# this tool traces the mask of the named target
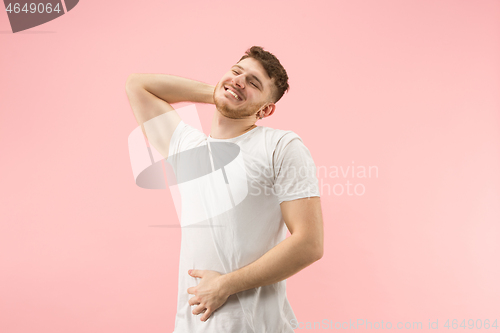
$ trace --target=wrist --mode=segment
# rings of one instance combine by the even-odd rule
[[[231,272],[232,273],[223,274],[221,277],[221,287],[223,294],[229,297],[230,296],[236,293],[237,293],[237,291],[235,287],[233,277],[233,273]]]
[[[213,97],[214,92],[215,88],[215,86],[207,85],[205,92],[204,103],[211,104],[215,104]]]

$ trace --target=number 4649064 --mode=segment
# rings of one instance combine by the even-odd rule
[[[479,329],[483,328],[486,329],[493,328],[498,329],[497,319],[495,319],[493,323],[490,324],[490,320],[485,318],[484,322],[480,319],[475,320],[475,322],[472,318],[467,321],[467,327],[465,318],[458,326],[458,320],[453,318],[452,323],[450,327],[449,318],[444,325],[444,327],[448,328],[456,329],[460,327],[460,328],[464,328],[464,329],[468,327],[470,329],[474,328]]]
[[[22,11],[26,13],[50,13],[55,12],[59,13],[61,10],[58,2],[54,8],[52,8],[52,3],[38,3],[38,5],[35,3],[30,3],[29,6],[29,11],[28,8],[28,3],[25,3],[22,9],[20,7],[20,3],[15,3],[12,7],[12,3],[9,3],[5,10],[9,13],[15,12],[13,13],[19,13]]]

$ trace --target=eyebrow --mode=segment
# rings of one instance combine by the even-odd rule
[[[257,76],[256,76],[252,74],[249,75],[256,80],[256,82],[257,80],[263,89],[264,87],[264,86]],[[235,64],[237,65],[232,66],[235,67],[237,67],[243,70],[245,70],[244,68],[239,65]]]

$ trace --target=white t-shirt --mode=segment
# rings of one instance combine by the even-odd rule
[[[286,238],[286,228],[280,207],[280,202],[309,197],[320,197],[315,165],[309,151],[295,132],[259,126],[237,137],[229,139],[215,139],[181,121],[172,135],[169,148],[168,164],[171,169],[168,181],[173,194],[178,192],[181,205],[181,245],[178,280],[178,301],[174,333],[293,333],[291,321],[296,318],[286,296],[286,280],[269,285],[247,290],[234,294],[203,323],[200,319],[202,314],[193,316],[192,312],[197,305],[190,306],[187,301],[194,296],[186,290],[199,284],[200,278],[190,277],[188,269],[213,270],[223,274],[229,273],[254,262]]]

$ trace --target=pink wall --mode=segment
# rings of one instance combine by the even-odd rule
[[[499,320],[500,152],[500,2],[496,0],[383,1],[249,2],[207,1],[81,1],[71,12],[40,26],[12,35],[6,13],[0,13],[0,147],[2,154],[0,228],[0,333],[173,332],[176,303],[180,229],[160,227],[178,220],[169,190],[146,190],[134,185],[126,138],[137,125],[125,94],[125,80],[130,73],[169,73],[215,84],[226,70],[252,45],[261,45],[278,56],[289,73],[291,90],[277,105],[276,113],[259,125],[295,130],[308,146],[319,169],[325,227],[325,254],[323,259],[287,280],[288,296],[299,322],[350,322],[360,320],[387,324],[422,322],[424,330],[438,319],[439,331],[451,331],[444,327],[446,319],[469,320]],[[209,134],[213,105],[198,105],[204,131]],[[361,178],[357,171],[371,165],[379,172]],[[340,173],[353,166],[357,173]]]

